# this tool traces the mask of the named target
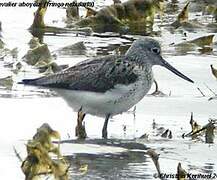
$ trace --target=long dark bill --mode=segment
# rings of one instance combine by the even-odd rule
[[[180,77],[192,83],[193,83],[195,82],[180,72],[172,66],[166,61],[162,58],[161,59],[162,66],[163,66],[174,73],[175,74]]]

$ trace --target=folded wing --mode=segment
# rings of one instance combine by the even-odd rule
[[[126,56],[122,56],[110,55],[112,56],[107,56],[84,61],[61,72],[46,76],[35,79],[24,79],[21,83],[38,86],[43,86],[53,88],[63,88],[73,90],[89,91],[96,92],[104,92],[114,88],[115,85],[120,84],[130,84],[136,81],[137,77],[133,70],[135,65],[134,65],[133,61],[129,61]]]

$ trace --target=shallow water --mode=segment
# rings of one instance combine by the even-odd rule
[[[147,148],[154,148],[160,155],[159,161],[162,173],[175,174],[178,162],[190,173],[217,173],[217,154],[216,137],[214,144],[205,144],[203,136],[201,141],[192,140],[188,138],[182,139],[181,135],[190,131],[190,113],[194,111],[194,118],[199,124],[203,125],[207,123],[209,118],[217,118],[217,100],[207,101],[213,94],[207,86],[217,94],[217,83],[210,70],[210,63],[217,67],[216,45],[213,45],[213,51],[202,54],[197,49],[190,51],[178,52],[168,44],[181,42],[184,38],[189,40],[202,36],[210,34],[209,29],[204,29],[194,32],[187,32],[187,38],[183,34],[182,30],[172,33],[167,30],[168,18],[164,18],[162,24],[158,18],[154,29],[161,31],[161,35],[156,37],[162,44],[164,57],[175,67],[195,81],[195,85],[184,81],[167,70],[161,67],[154,67],[154,74],[161,91],[170,96],[166,97],[158,97],[148,96],[136,105],[136,113],[128,112],[114,117],[110,120],[108,129],[109,137],[115,141],[123,140],[137,142],[144,145],[144,150],[137,150],[129,148],[130,145],[124,147],[99,144],[104,119],[88,115],[85,119],[85,123],[88,136],[93,141],[84,143],[67,142],[61,143],[61,151],[71,163],[70,176],[74,179],[153,179],[156,172],[153,162],[145,153]],[[1,86],[0,91],[0,115],[2,123],[0,129],[0,179],[25,179],[20,168],[20,163],[13,150],[14,145],[22,157],[26,157],[25,144],[33,136],[40,125],[46,122],[54,129],[60,132],[62,140],[68,140],[75,139],[76,113],[72,111],[62,99],[45,88],[25,87],[16,83],[24,78],[34,77],[38,75],[37,71],[28,65],[23,66],[25,71],[14,75],[11,68],[5,66],[15,61],[20,61],[28,49],[28,43],[32,36],[27,29],[32,23],[34,8],[1,8],[0,15],[3,30],[2,35],[6,46],[11,49],[18,47],[18,56],[17,60],[10,57],[0,60],[0,78],[12,75],[14,82],[12,90],[6,90]],[[106,38],[77,36],[71,33],[56,35],[45,35],[44,40],[52,53],[57,55],[56,62],[60,64],[67,64],[72,65],[89,57],[108,54],[114,54],[115,49],[120,46],[123,50],[130,45],[131,41],[120,38]],[[64,9],[50,8],[46,14],[45,22],[50,25],[64,27],[62,20],[65,16]],[[58,54],[57,49],[82,41],[86,47],[86,54]],[[172,131],[173,136],[171,140],[160,137],[158,130],[151,127],[154,118],[158,128],[163,127]],[[145,133],[149,134],[148,140],[141,140],[137,139]],[[83,172],[79,169],[83,165],[87,165],[87,171]],[[205,97],[197,90],[199,86]],[[169,23],[175,18],[170,15]],[[199,13],[192,13],[193,19]],[[182,0],[179,8],[184,5]]]

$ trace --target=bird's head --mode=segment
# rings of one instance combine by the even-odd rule
[[[159,42],[151,38],[147,37],[143,38],[141,38],[137,40],[136,39],[126,53],[127,56],[130,56],[141,65],[145,66],[149,66],[158,65],[162,66],[173,72],[173,73],[186,80],[193,83],[193,81],[189,78],[180,72],[172,66],[165,60],[163,58],[161,55],[161,48]]]

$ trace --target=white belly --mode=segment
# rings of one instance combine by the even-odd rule
[[[116,85],[114,89],[107,91],[104,93],[97,93],[86,91],[71,90],[61,89],[54,89],[59,95],[65,99],[69,106],[73,108],[74,111],[78,111],[82,106],[82,111],[86,113],[103,117],[107,115],[107,114],[114,115],[119,114],[128,110],[140,101],[147,93],[150,90],[153,80],[152,74],[151,76],[148,80],[143,78],[135,83],[131,84],[127,86],[120,85]]]

